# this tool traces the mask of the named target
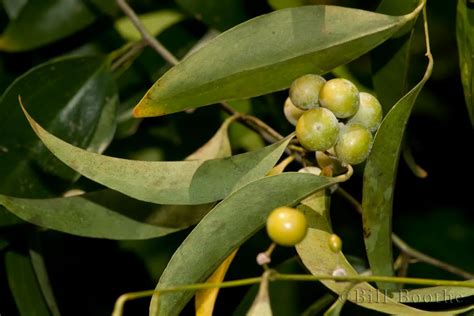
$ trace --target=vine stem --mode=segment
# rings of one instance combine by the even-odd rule
[[[460,276],[466,279],[474,279],[474,274],[468,272],[462,269],[425,254],[415,249],[410,246],[397,235],[394,233],[392,233],[392,241],[397,248],[403,253],[404,253],[410,257],[418,260],[418,261],[426,263],[444,270],[456,275]],[[361,203],[358,201],[350,194],[339,186],[336,192],[339,194],[349,202],[359,214],[362,214],[363,210]]]
[[[474,281],[461,281],[417,278],[403,277],[374,276],[370,275],[340,276],[324,275],[326,274],[317,275],[295,274],[280,274],[273,270],[269,270],[264,273],[269,273],[268,278],[269,281],[289,281],[314,282],[324,280],[332,280],[338,282],[350,282],[354,283],[367,282],[381,282],[430,286],[450,286],[470,288],[474,288]],[[148,297],[157,294],[163,294],[172,292],[191,291],[214,288],[229,288],[257,284],[262,282],[265,277],[254,277],[244,279],[214,283],[201,283],[177,286],[145,291],[127,293],[122,295],[117,299],[112,316],[122,316],[125,302],[136,299]]]

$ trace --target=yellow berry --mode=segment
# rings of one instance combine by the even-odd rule
[[[367,128],[359,124],[348,124],[342,128],[339,138],[334,148],[337,157],[342,161],[349,164],[359,164],[366,160],[369,154],[373,141],[372,135]]]
[[[375,132],[378,128],[382,120],[382,108],[380,102],[372,95],[368,93],[362,92],[359,94],[360,98],[360,103],[359,108],[357,112],[347,123],[355,123],[360,124],[368,128],[371,132]]]
[[[303,147],[312,151],[323,151],[329,149],[336,143],[339,133],[339,124],[337,119],[331,111],[323,108],[317,108],[306,111],[299,119],[296,126],[296,137]]]
[[[266,227],[269,237],[277,244],[284,246],[294,246],[303,240],[307,232],[307,221],[303,213],[291,207],[279,207],[272,211],[267,219]]]
[[[320,92],[319,98],[321,106],[326,108],[333,112],[336,117],[341,118],[348,118],[356,114],[359,107],[359,92],[356,86],[348,80],[340,78],[332,79],[326,82]]]
[[[326,81],[324,78],[318,75],[311,74],[307,74],[294,80],[290,87],[289,96],[294,105],[302,110],[306,110],[320,106],[319,105],[319,94],[321,89]]]
[[[329,237],[328,242],[328,244],[331,251],[335,253],[337,253],[341,251],[342,247],[342,242],[339,236],[335,234],[333,234]]]

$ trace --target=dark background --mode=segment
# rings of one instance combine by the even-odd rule
[[[460,78],[455,35],[455,2],[429,1],[428,8],[432,48],[435,64],[433,75],[420,96],[407,130],[407,141],[417,161],[430,175],[425,179],[416,178],[402,160],[398,174],[394,210],[393,230],[412,246],[426,253],[472,272],[474,268],[473,246],[474,242],[472,207],[473,180],[472,131],[465,105]],[[46,255],[46,262],[58,304],[63,315],[110,315],[115,299],[122,293],[154,288],[169,258],[190,230],[186,230],[159,239],[122,242],[81,238],[52,231],[41,232],[41,239]],[[163,160],[181,159],[205,142],[221,124],[222,114],[215,105],[199,109],[192,115],[181,113],[159,118],[145,119],[135,134],[114,141],[106,153],[113,156],[141,158],[144,153]],[[104,16],[91,26],[66,39],[29,52],[12,54],[0,52],[0,91],[3,92],[14,79],[34,66],[50,59],[73,51],[92,41],[97,53],[106,53],[123,45],[123,41],[113,28],[113,16]],[[334,229],[343,239],[345,253],[359,258],[365,263],[364,249],[360,217],[347,202],[335,195],[332,201],[331,211]],[[147,88],[169,67],[148,48],[130,70],[119,78],[121,100],[126,101]],[[274,304],[294,305],[274,308],[276,316],[300,313],[326,291],[320,284],[296,284],[282,283],[272,289]],[[178,56],[182,56],[208,30],[205,24],[191,17],[160,34],[159,39]],[[282,105],[287,95],[286,91],[253,99],[250,111],[283,134],[291,132],[292,127],[286,122],[282,112]],[[255,262],[255,255],[267,247],[269,239],[262,231],[244,245],[231,267],[227,279],[256,276],[262,272]],[[217,302],[215,315],[227,315],[239,305],[249,288],[223,289]],[[424,56],[424,41],[418,26],[412,50],[411,85],[420,78],[426,64]],[[9,316],[18,314],[9,290],[2,261],[0,261],[0,314]],[[436,278],[459,278],[419,262],[410,266],[409,276]],[[365,56],[348,66],[354,75],[367,87],[371,87],[369,59]],[[138,13],[167,8],[183,10],[172,1],[131,1]],[[272,11],[265,1],[249,1],[244,1],[246,13],[249,17]],[[143,299],[127,303],[125,315],[147,315],[149,299]],[[360,199],[361,191],[361,167],[352,180],[342,186]],[[294,250],[277,248],[273,262],[277,265],[295,256]],[[341,1],[341,5],[373,10],[376,6],[363,1]],[[349,315],[367,315],[372,313],[348,303],[343,313]],[[294,259],[285,266],[290,271],[305,272]],[[0,8],[0,31],[9,22],[5,13]],[[11,247],[22,247],[23,239],[8,234],[13,240]],[[262,142],[253,136],[247,146],[259,146]],[[95,188],[93,184],[81,178],[81,186]],[[236,142],[235,152],[243,151],[245,146]],[[185,313],[192,315],[193,311],[190,306]],[[234,141],[241,135],[236,131]]]

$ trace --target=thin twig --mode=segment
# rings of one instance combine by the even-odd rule
[[[170,52],[157,40],[152,36],[149,33],[141,22],[136,14],[132,8],[128,4],[125,0],[117,0],[117,4],[124,13],[131,21],[142,37],[146,42],[150,46],[168,62],[174,65],[179,62],[177,58]]]
[[[155,37],[151,36],[139,19],[134,11],[125,0],[117,0],[118,5],[127,17],[129,17],[135,27],[141,35],[144,41],[168,62],[173,65],[178,64],[179,60],[156,39]],[[226,102],[221,102],[219,105],[223,111],[229,114],[238,116],[237,120],[256,132],[262,136],[267,142],[271,143],[283,139],[283,136],[267,124],[255,116],[240,113],[234,109]],[[295,157],[296,160],[303,163],[303,160],[300,153],[296,153],[289,149],[288,153]]]
[[[402,252],[409,256],[427,264],[434,266],[458,276],[462,277],[466,279],[474,279],[474,274],[473,274],[462,269],[425,254],[413,248],[403,241],[399,236],[392,232],[392,241],[397,248]],[[350,203],[358,213],[362,214],[363,210],[362,205],[353,196],[343,189],[344,188],[339,187],[336,191],[338,193]]]

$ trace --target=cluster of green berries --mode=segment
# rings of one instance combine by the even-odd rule
[[[289,122],[296,126],[296,137],[304,148],[311,151],[325,151],[333,148],[336,155],[343,163],[358,164],[366,160],[372,146],[373,140],[372,134],[377,130],[382,120],[382,109],[378,100],[371,94],[359,91],[353,83],[345,79],[338,78],[327,81],[319,75],[307,74],[295,80],[290,87],[289,95],[284,106],[284,113]]]

